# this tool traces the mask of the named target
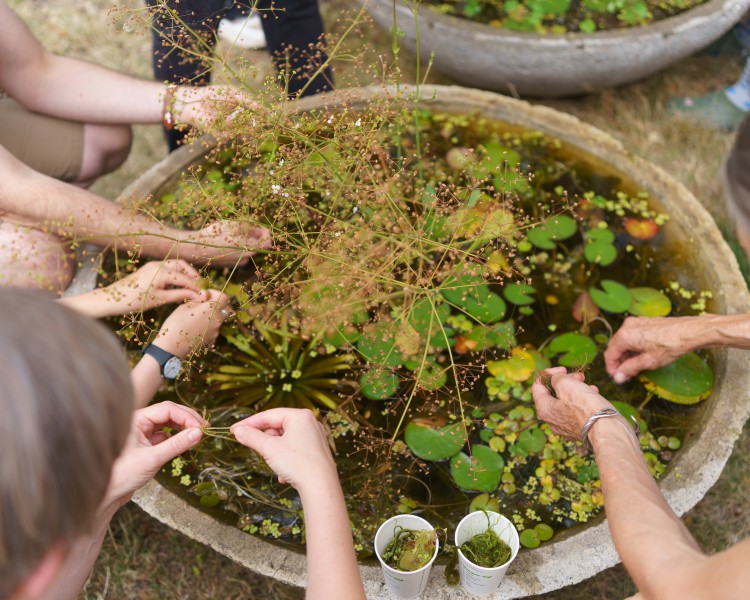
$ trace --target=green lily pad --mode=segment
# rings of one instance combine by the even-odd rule
[[[488,511],[499,512],[499,502],[498,498],[489,496],[487,493],[482,493],[475,497],[471,502],[469,506],[469,513],[479,511]]]
[[[420,361],[414,370],[415,376],[415,384],[422,388],[431,391],[437,390],[445,385],[447,381],[447,369],[441,366],[433,360],[429,360]]]
[[[630,307],[632,303],[632,297],[628,288],[617,282],[610,280],[604,280],[600,283],[602,289],[592,288],[589,293],[594,303],[601,309],[611,313],[622,313],[627,311]]]
[[[378,400],[388,398],[394,395],[400,385],[400,380],[393,372],[381,370],[371,370],[362,374],[359,381],[361,387],[360,391],[362,395],[369,399]]]
[[[555,247],[555,242],[564,240],[573,236],[577,231],[577,223],[573,218],[567,215],[557,215],[550,218],[542,224],[535,227],[528,231],[527,238],[536,247],[546,250],[553,250]]]
[[[416,302],[409,312],[408,317],[409,324],[420,334],[425,334],[430,330],[433,335],[439,331],[450,315],[450,307],[444,304],[434,304],[429,298],[422,298]]]
[[[554,355],[563,354],[558,360],[559,364],[566,367],[575,368],[585,365],[593,361],[597,354],[597,349],[596,345],[590,337],[577,333],[569,332],[561,335],[553,339],[548,347],[550,352]]]
[[[500,320],[505,316],[506,310],[506,304],[500,296],[490,291],[483,300],[477,301],[470,298],[466,299],[463,307],[466,313],[481,323],[488,324],[494,323]]]
[[[610,229],[597,229],[588,230],[585,235],[585,242],[584,255],[587,261],[603,266],[607,266],[613,263],[617,257],[617,250],[613,243],[615,237]]]
[[[644,371],[639,378],[643,383],[647,390],[664,399],[678,404],[687,405],[695,404],[708,397],[713,389],[714,379],[713,371],[705,361],[697,354],[691,352],[682,356],[672,363],[656,370]]]
[[[451,303],[459,307],[464,307],[467,301],[472,301],[476,303],[482,303],[492,293],[484,278],[480,276],[468,274],[459,277],[449,276],[440,287],[440,291],[443,297]]]
[[[668,316],[671,312],[671,302],[668,297],[658,290],[648,287],[636,287],[629,290],[632,298],[632,303],[628,311],[632,314],[638,316],[655,317]]]
[[[461,451],[451,458],[451,475],[458,486],[464,490],[472,490],[489,493],[495,490],[500,482],[504,462],[503,457],[486,446],[477,444],[472,447],[472,457]]]
[[[527,452],[532,453],[540,452],[546,444],[547,438],[544,432],[537,427],[533,427],[524,430],[519,434],[518,442]]]
[[[460,451],[467,441],[466,429],[461,422],[448,425],[437,429],[411,423],[407,425],[404,434],[405,441],[410,450],[418,457],[430,461],[436,461],[448,459]]]
[[[627,419],[630,423],[637,422],[639,425],[642,432],[646,432],[648,428],[646,421],[642,419],[637,409],[633,406],[627,403],[620,401],[610,401],[613,406],[617,409],[619,413]]]
[[[503,294],[508,301],[519,306],[525,306],[533,304],[536,300],[533,295],[537,292],[536,288],[530,285],[522,283],[512,283],[503,287]]]
[[[490,348],[508,348],[516,344],[515,333],[515,328],[513,324],[508,321],[503,323],[498,323],[490,327],[486,326],[477,326],[470,332],[463,337],[468,340],[475,343],[472,350],[477,351],[481,351]]]
[[[554,530],[548,525],[543,523],[539,523],[534,527],[534,531],[536,532],[538,537],[542,542],[550,540],[554,534]]]
[[[538,547],[541,543],[538,533],[533,529],[524,529],[519,535],[519,540],[521,545],[526,548],[531,549]]]
[[[512,349],[511,357],[497,361],[488,361],[487,366],[488,372],[492,375],[496,377],[500,376],[504,379],[516,382],[522,382],[528,380],[534,372],[536,367],[534,358],[525,348],[516,347]]]
[[[396,347],[397,343],[396,338],[396,329],[393,323],[384,321],[379,323],[370,331],[362,335],[356,343],[356,347],[360,354],[372,365],[381,366],[397,367],[402,363],[403,357]]]

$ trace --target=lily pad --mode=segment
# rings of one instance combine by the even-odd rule
[[[369,399],[378,400],[388,398],[394,395],[399,388],[400,382],[396,374],[392,372],[383,370],[371,370],[364,373],[360,378],[359,382],[361,387],[360,391],[362,395]]]
[[[437,304],[427,298],[422,298],[416,302],[409,312],[408,319],[410,325],[418,332],[424,335],[429,331],[434,335],[441,330],[441,324],[445,323],[450,314],[450,307],[444,304]]]
[[[518,442],[527,452],[532,453],[540,452],[546,444],[547,438],[544,432],[536,426],[522,431],[519,436]]]
[[[426,390],[433,391],[438,389],[445,385],[447,381],[447,369],[439,365],[433,360],[427,359],[418,363],[414,370],[415,376],[415,381],[416,385]]]
[[[559,364],[566,367],[576,368],[587,364],[593,361],[597,354],[597,349],[596,345],[590,337],[578,333],[570,332],[561,335],[553,339],[549,345],[549,352],[554,355],[563,354],[558,360]]]
[[[600,283],[602,289],[592,288],[589,293],[594,303],[601,309],[611,313],[624,313],[629,309],[632,303],[632,297],[628,288],[617,282],[610,280],[604,280]]]
[[[629,288],[632,299],[632,303],[628,311],[632,314],[637,316],[654,317],[668,316],[671,312],[671,302],[668,297],[658,290],[648,287]]]
[[[380,322],[375,327],[363,334],[356,344],[357,349],[362,356],[370,363],[374,365],[396,367],[402,363],[403,358],[397,347],[396,332],[392,322]]]
[[[508,301],[519,306],[524,306],[533,304],[536,300],[533,295],[537,292],[536,288],[530,285],[522,283],[512,283],[503,287],[503,294]]]
[[[607,266],[613,263],[617,257],[617,249],[613,243],[615,236],[609,229],[593,229],[585,233],[585,238],[586,244],[584,250],[584,255],[587,261],[603,266]]]
[[[439,428],[435,428],[409,423],[404,431],[404,438],[408,447],[416,456],[425,460],[436,461],[448,459],[460,451],[467,441],[466,430],[463,423],[458,422]]]
[[[683,355],[672,363],[656,370],[644,371],[639,378],[643,383],[647,390],[664,399],[678,404],[687,405],[695,404],[708,397],[713,389],[714,379],[713,371],[705,361],[697,354],[692,352]]]
[[[451,459],[451,475],[458,486],[464,490],[472,490],[489,493],[495,490],[500,482],[504,461],[501,455],[484,445],[475,444],[472,448],[472,457],[461,451]]]
[[[623,221],[624,228],[629,235],[634,238],[643,241],[648,241],[654,238],[659,233],[659,227],[653,220],[647,219],[625,218]]]
[[[496,497],[492,497],[487,493],[482,493],[475,497],[471,502],[469,508],[469,513],[479,511],[488,511],[499,512],[499,501]]]
[[[477,275],[468,274],[457,278],[453,276],[448,277],[440,287],[440,291],[443,297],[451,303],[459,307],[464,307],[467,301],[471,301],[479,303],[485,300],[491,292],[484,278]]]
[[[534,530],[537,534],[539,538],[542,542],[550,540],[554,534],[554,530],[549,525],[542,523],[538,523],[534,528]]]
[[[527,234],[528,240],[536,247],[546,250],[553,250],[555,247],[555,242],[564,240],[573,236],[577,231],[577,223],[573,218],[567,215],[557,215],[550,218],[542,224],[530,229]]]
[[[648,426],[645,420],[641,418],[640,414],[635,407],[627,403],[620,401],[610,401],[613,406],[617,409],[619,413],[632,423],[634,419],[639,425],[642,432],[646,432],[648,430]]]
[[[482,301],[476,301],[468,297],[464,303],[464,309],[466,313],[481,323],[488,324],[494,323],[500,320],[505,316],[506,310],[506,303],[500,296],[490,291]]]
[[[524,529],[519,535],[519,540],[521,545],[526,548],[531,549],[538,547],[541,543],[538,533],[533,529]]]
[[[586,292],[582,292],[575,301],[572,307],[572,316],[576,321],[586,323],[599,316],[600,312],[598,306],[593,301],[590,295]]]
[[[535,359],[529,352],[522,348],[517,347],[512,349],[511,355],[509,358],[497,361],[488,361],[487,366],[488,372],[495,377],[499,376],[510,381],[521,382],[528,380],[532,375],[536,369]]]
[[[475,351],[481,351],[491,347],[500,348],[508,348],[516,344],[515,333],[515,328],[513,324],[508,322],[494,324],[492,327],[484,326],[478,326],[464,336],[466,340],[475,343],[471,349]]]

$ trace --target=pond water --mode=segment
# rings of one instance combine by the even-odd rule
[[[304,524],[295,490],[278,483],[258,456],[228,439],[224,427],[257,410],[277,405],[313,406],[328,426],[361,558],[371,557],[371,541],[380,522],[398,512],[414,512],[451,533],[470,506],[496,508],[515,522],[528,549],[547,541],[546,524],[558,539],[597,518],[603,504],[595,463],[578,444],[562,441],[536,419],[529,390],[540,369],[554,363],[581,369],[623,413],[640,421],[642,448],[654,476],[660,476],[700,422],[709,384],[675,402],[651,394],[640,380],[616,387],[604,371],[602,355],[610,336],[628,315],[694,314],[710,308],[711,296],[683,265],[690,247],[665,243],[669,217],[658,212],[635,184],[540,133],[519,131],[475,115],[450,115],[421,111],[407,115],[374,113],[331,119],[313,113],[286,129],[217,150],[206,164],[191,170],[146,208],[164,218],[190,227],[220,215],[271,227],[276,245],[248,268],[206,274],[233,296],[238,313],[210,353],[197,359],[192,374],[161,394],[204,411],[212,426],[206,442],[159,473],[160,482],[210,513],[251,533],[298,547],[304,543]],[[143,339],[130,322],[122,331]],[[710,357],[696,358],[705,367]]]

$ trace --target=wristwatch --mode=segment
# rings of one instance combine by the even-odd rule
[[[169,380],[174,380],[178,375],[181,369],[182,363],[180,358],[160,348],[151,342],[142,351],[142,355],[149,355],[155,359],[159,365],[162,377]]]

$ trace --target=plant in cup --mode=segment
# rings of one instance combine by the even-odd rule
[[[478,566],[486,568],[492,568],[501,566],[510,560],[512,553],[510,546],[495,532],[490,521],[490,513],[485,513],[488,524],[486,529],[482,532],[474,536],[460,546],[460,550],[467,559]]]
[[[411,572],[420,569],[429,563],[435,552],[435,545],[437,541],[437,536],[435,530],[419,530],[407,529],[400,526],[396,526],[393,539],[387,545],[382,554],[383,561],[392,568],[400,571]]]

